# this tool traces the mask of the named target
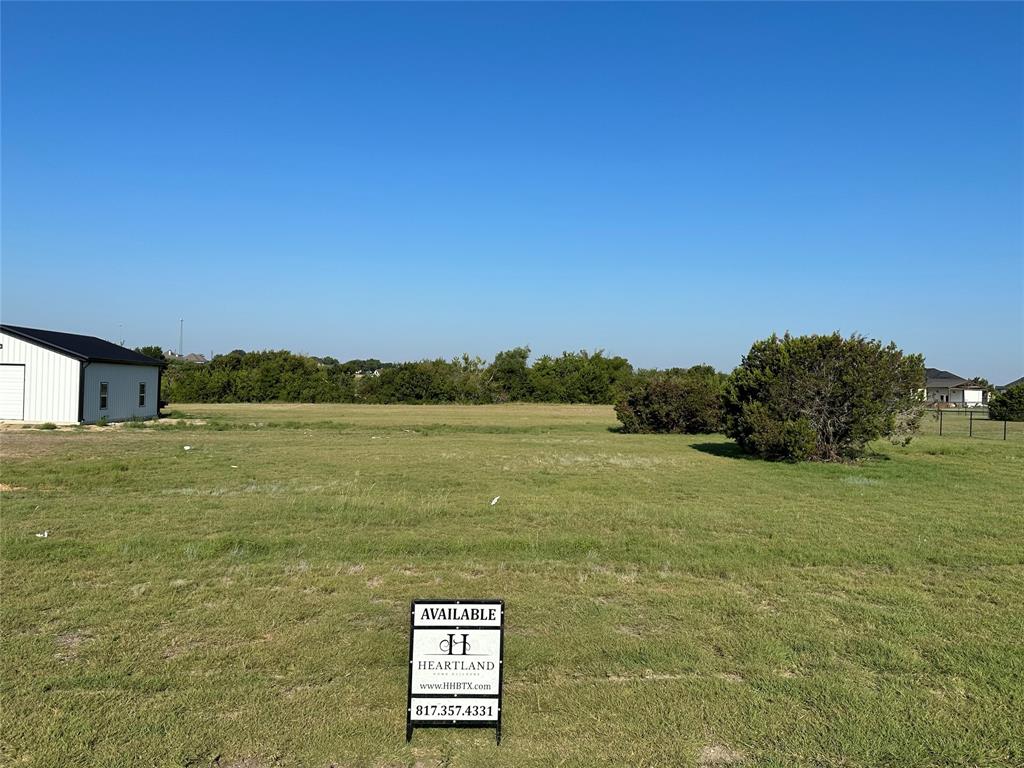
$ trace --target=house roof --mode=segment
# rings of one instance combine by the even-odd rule
[[[1024,384],[1024,377],[1021,377],[1016,380],[1012,381],[1005,385],[1001,387],[997,387],[996,389],[1002,391],[1018,385]]]
[[[935,368],[926,368],[926,388],[959,388],[982,389],[981,386],[951,372]]]
[[[955,379],[963,382],[965,379],[951,372],[935,368],[927,367],[925,370],[926,378],[931,379]]]
[[[97,337],[16,326],[0,323],[0,328],[3,332],[79,360],[87,362],[99,362],[151,366],[165,366],[165,362],[141,354],[125,347],[111,343]]]

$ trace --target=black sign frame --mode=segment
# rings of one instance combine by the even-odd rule
[[[414,728],[495,728],[496,744],[500,745],[502,728],[505,621],[505,604],[503,599],[414,599],[410,606],[409,654],[406,717],[406,743],[411,741]],[[412,720],[412,709],[415,698],[431,698],[458,699],[460,694],[412,694],[413,672],[413,648],[416,605],[447,604],[465,605],[496,604],[500,606],[500,622],[497,628],[492,625],[458,625],[456,629],[499,629],[499,658],[497,708],[497,717],[493,720]],[[462,698],[472,698],[472,694],[464,694]],[[484,698],[494,698],[492,695]]]

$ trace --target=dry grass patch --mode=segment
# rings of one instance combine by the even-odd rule
[[[742,753],[723,744],[711,744],[702,748],[698,756],[698,765],[701,768],[721,768],[725,766],[735,766],[741,764],[745,759]]]
[[[91,635],[82,631],[76,629],[59,635],[55,638],[56,650],[55,657],[58,661],[66,663],[71,662],[77,659],[83,646],[91,639]]]

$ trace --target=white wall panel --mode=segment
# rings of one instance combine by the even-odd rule
[[[24,420],[37,422],[74,423],[78,421],[78,397],[80,365],[78,360],[4,333],[0,333],[0,364],[19,364],[25,366],[24,389]]]
[[[24,420],[24,406],[25,364],[0,364],[0,420]]]

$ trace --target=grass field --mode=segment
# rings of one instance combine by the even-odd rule
[[[190,426],[3,432],[2,497],[2,763],[17,766],[367,766],[1019,766],[1024,764],[1024,441],[925,436],[903,449],[879,444],[876,456],[852,466],[771,464],[745,459],[721,436],[622,436],[608,407],[185,406],[175,409],[210,422]],[[485,731],[417,731],[411,746],[404,743],[409,601],[416,597],[503,597],[507,602],[504,741]]]

